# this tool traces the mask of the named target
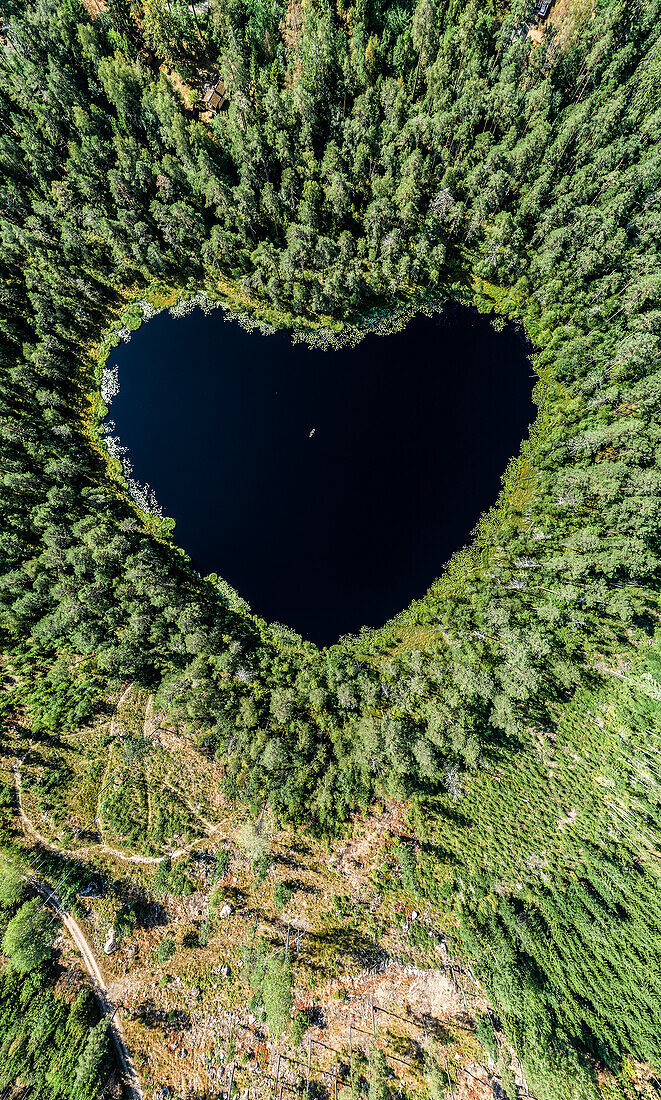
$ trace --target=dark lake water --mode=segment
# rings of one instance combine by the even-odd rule
[[[533,420],[531,371],[522,340],[510,329],[498,335],[486,319],[469,309],[458,309],[438,320],[417,317],[401,333],[386,337],[368,336],[356,349],[323,352],[292,344],[286,335],[250,334],[218,312],[206,317],[198,310],[182,320],[159,314],[112,354],[119,367],[120,390],[109,411],[122,443],[128,448],[136,479],[151,485],[165,514],[176,519],[175,539],[202,574],[217,572],[236,588],[259,616],[284,623],[321,645],[366,625],[378,626],[426,592],[451,554],[465,543],[480,514],[497,499],[501,475]]]

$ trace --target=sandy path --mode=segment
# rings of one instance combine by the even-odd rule
[[[111,999],[103,977],[88,940],[73,916],[64,909],[56,894],[45,884],[31,876],[30,881],[36,891],[42,896],[61,919],[75,945],[79,950],[83,964],[90,977],[95,994],[104,1014],[108,1017],[111,1031],[119,1060],[130,1092],[134,1100],[144,1100],[144,1095],[125,1040],[121,1023]]]

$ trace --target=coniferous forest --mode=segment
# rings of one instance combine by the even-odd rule
[[[658,746],[661,733],[661,652],[657,635],[661,516],[659,331],[661,327],[661,2],[655,0],[560,0],[563,18],[538,21],[530,0],[212,0],[188,5],[181,0],[3,0],[0,5],[1,451],[0,592],[5,718],[23,715],[25,744],[85,724],[120,686],[135,682],[221,767],[224,795],[320,835],[339,836],[347,819],[379,798],[405,802],[415,831],[414,858],[402,868],[416,892],[450,911],[456,949],[470,960],[539,1100],[599,1100],[605,1068],[629,1097],[632,1065],[661,1066]],[[426,595],[389,623],[320,650],[284,626],[262,622],[220,576],[201,578],[173,539],[171,522],[140,507],[101,437],[103,368],[122,331],[135,329],[156,308],[218,301],[247,326],[282,328],[328,348],[400,325],[413,313],[459,302],[525,329],[536,376],[537,422],[504,474],[501,497]],[[94,1011],[83,996],[54,1014],[82,1069],[60,1092],[25,1058],[29,1096],[95,1096],[85,1058],[107,1057]],[[46,1020],[53,997],[49,962],[36,961],[22,990],[11,968],[0,977],[0,1050],[14,1054],[16,1004]],[[35,973],[45,974],[42,1007],[32,1000]],[[19,896],[6,900],[7,922],[16,918]]]

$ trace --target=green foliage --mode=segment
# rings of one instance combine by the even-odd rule
[[[476,1016],[475,1023],[475,1033],[477,1038],[483,1045],[494,1062],[498,1056],[498,1048],[492,1020],[488,1013],[480,1013]]]
[[[114,925],[115,935],[119,938],[125,935],[131,935],[135,928],[137,923],[137,916],[133,907],[129,904],[124,904],[118,911],[114,919]]]
[[[415,851],[410,845],[404,844],[398,844],[393,850],[398,862],[401,874],[401,880],[405,890],[414,895],[418,895],[418,887],[416,873],[416,856]]]
[[[169,879],[172,869],[172,861],[168,855],[159,862],[152,886],[152,889],[156,897],[162,896],[168,892]]]
[[[12,967],[6,967],[0,975],[0,1088],[11,1093],[29,1090],[31,1095],[47,1097],[51,1100],[99,1100],[112,1068],[112,1062],[106,1038],[107,1022],[99,1019],[98,1005],[90,988],[83,988],[71,1005],[56,996],[54,990],[59,975],[45,964],[22,974]]]
[[[167,936],[157,944],[156,950],[157,958],[161,964],[165,964],[174,955],[176,948],[175,941],[171,936]]]
[[[164,845],[173,843],[175,837],[183,837],[186,844],[197,835],[198,827],[189,811],[182,801],[167,786],[150,790],[151,805],[152,810],[149,828],[146,834],[146,842],[156,847],[156,851],[162,850]],[[144,839],[144,827],[142,831]]]
[[[209,898],[209,907],[210,917],[213,919],[221,908],[224,903],[224,897],[222,891],[218,886],[211,891]]]
[[[369,1066],[369,1079],[368,1100],[391,1100],[393,1093],[389,1086],[388,1079],[388,1066],[384,1053],[379,1050],[370,1051]]]
[[[26,674],[17,686],[15,699],[29,710],[32,729],[35,733],[55,733],[65,726],[76,727],[90,719],[97,709],[105,686],[95,667],[89,659],[72,662],[70,655],[63,654],[53,660],[51,650],[41,641],[30,640],[19,655],[13,655],[17,665]]]
[[[51,959],[52,947],[55,936],[55,930],[50,922],[50,914],[44,907],[40,898],[34,898],[23,903],[13,918],[9,921],[2,939],[2,952],[9,957],[9,966],[21,974],[37,969]]]
[[[193,887],[187,874],[188,863],[186,858],[178,859],[174,866],[170,857],[166,856],[159,862],[152,886],[155,896],[160,897],[170,894],[177,896],[189,896],[193,891]]]
[[[214,873],[214,882],[225,878],[229,867],[230,859],[230,853],[228,849],[221,849],[216,853]]]
[[[257,856],[253,864],[253,869],[256,874],[254,885],[254,889],[259,889],[266,877],[271,864],[271,861],[267,852],[263,852]]]
[[[615,679],[578,694],[552,733],[538,731],[513,758],[503,749],[498,797],[484,798],[486,786],[480,783],[462,808],[471,827],[454,841],[451,820],[435,834],[435,841],[447,847],[446,858],[454,864],[455,883],[463,884],[454,894],[463,945],[480,972],[507,1035],[513,1038],[532,1090],[543,1096],[599,1098],[594,1058],[617,1070],[622,1049],[636,1050],[639,1060],[654,1063],[659,1056],[659,1037],[648,1026],[648,1009],[634,992],[648,952],[658,943],[658,874],[652,853],[659,824],[653,761],[649,747],[661,733],[661,665],[658,642],[641,651],[624,680]],[[661,995],[653,979],[646,992],[648,1007]],[[563,1035],[563,1046],[554,1046],[549,1036]],[[478,1021],[478,1036],[486,1043],[482,1021]],[[610,990],[622,991],[614,1002]]]
[[[142,734],[124,736],[122,743],[122,749],[125,765],[130,768],[143,761],[149,754],[151,750],[151,740]]]
[[[18,867],[4,858],[0,856],[0,909],[11,909],[21,901],[25,892],[25,880]]]
[[[143,773],[134,771],[133,764],[123,763],[123,771],[111,780],[107,781],[108,785],[101,797],[99,808],[99,816],[103,819],[104,829],[109,830],[122,840],[138,844],[144,839],[147,816],[147,792]]]
[[[428,1093],[429,1100],[446,1100],[447,1094],[446,1086],[448,1080],[447,1075],[437,1060],[428,1052],[425,1059],[424,1074],[424,1078]]]
[[[177,896],[189,896],[193,892],[193,888],[187,873],[187,863],[186,859],[179,859],[168,875],[167,886],[167,892]]]
[[[77,1065],[74,1092],[75,1100],[95,1100],[99,1093],[101,1084],[107,1076],[110,1063],[109,1041],[107,1020],[102,1019],[89,1032]]]
[[[65,760],[58,756],[53,756],[48,767],[42,775],[24,778],[22,786],[24,790],[29,790],[31,797],[37,801],[41,810],[49,814],[58,823],[66,820],[66,811],[63,798],[63,794],[71,783],[73,773]]]
[[[501,1065],[500,1070],[500,1077],[503,1096],[503,1100],[517,1100],[517,1091],[515,1074],[509,1065]]]
[[[375,795],[419,800],[418,849],[401,844],[397,853],[403,884],[412,896],[444,892],[462,938],[539,1097],[598,1096],[594,1059],[617,1069],[624,1055],[660,1064],[659,980],[649,960],[659,953],[657,737],[661,676],[648,645],[658,613],[661,477],[658,460],[661,139],[658,0],[643,4],[603,0],[561,34],[548,23],[539,42],[516,32],[527,12],[502,5],[403,3],[210,5],[113,3],[95,20],[70,0],[40,0],[3,11],[2,196],[0,625],[12,677],[7,694],[40,737],[89,720],[109,682],[150,684],[157,708],[206,737],[200,748],[221,760],[227,796],[328,833]],[[128,500],[126,473],[92,441],[110,393],[96,368],[122,337],[107,329],[113,318],[128,331],[179,294],[188,303],[222,299],[248,322],[293,326],[324,347],[451,299],[520,323],[535,349],[539,418],[505,475],[502,499],[427,594],[391,623],[320,652],[286,629],[261,622],[221,578],[202,579],[169,539],[169,525]],[[175,812],[158,804],[146,837],[145,745],[134,732],[124,743],[120,782],[105,791],[100,816],[121,842],[160,843],[173,834]],[[167,62],[194,89],[212,71],[224,98],[213,115],[185,106],[165,74]],[[33,796],[50,814],[69,778],[60,764],[33,786]],[[18,912],[5,933],[15,959],[47,958],[47,942],[32,956]],[[263,869],[270,844],[253,824],[240,836],[250,865]],[[154,891],[190,890],[184,869],[159,866]],[[13,1057],[31,1065],[22,1031]]]
[[[293,1046],[297,1047],[301,1045],[305,1034],[309,1026],[309,1021],[307,1013],[303,1010],[297,1010],[294,1014],[291,1025],[291,1039]]]
[[[273,899],[276,910],[280,911],[287,907],[296,890],[295,885],[286,881],[281,881],[276,884]]]
[[[293,1004],[292,975],[291,968],[288,961],[284,961],[280,954],[267,959],[262,982],[262,994],[266,1017],[270,1032],[275,1039],[279,1039],[282,1034],[289,1029]]]

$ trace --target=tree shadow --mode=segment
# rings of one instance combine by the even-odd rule
[[[297,860],[283,853],[273,853],[271,856],[272,863],[278,864],[292,870],[299,871],[303,869],[303,865]]]
[[[441,844],[435,843],[428,841],[418,841],[418,845],[421,852],[426,855],[431,855],[440,862],[445,863],[451,862],[454,858],[454,854],[448,849]]]
[[[130,906],[136,918],[136,926],[145,929],[166,926],[169,922],[166,910],[163,905],[150,896],[144,888],[134,882],[127,886],[126,880],[115,880],[112,885],[126,905]]]
[[[323,971],[331,961],[337,960],[342,956],[351,960],[361,968],[368,969],[384,965],[389,958],[388,954],[372,939],[355,929],[340,925],[335,925],[323,931],[312,932],[307,935],[300,947],[300,957],[302,962],[316,971]]]

